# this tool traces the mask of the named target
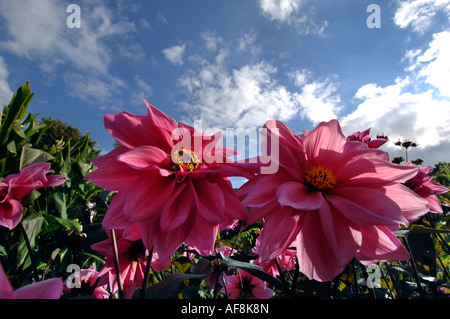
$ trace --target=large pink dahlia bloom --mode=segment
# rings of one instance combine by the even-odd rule
[[[417,169],[409,167],[390,164],[388,153],[378,149],[371,149],[364,143],[353,141],[347,141],[337,120],[319,124],[314,130],[297,136],[283,123],[274,120],[266,122],[267,139],[271,139],[275,133],[279,143],[279,151],[272,154],[270,160],[278,163],[279,168],[276,174],[261,174],[249,180],[238,192],[245,205],[253,207],[248,224],[265,217],[259,250],[260,262],[266,262],[274,259],[282,253],[294,242],[296,243],[297,255],[301,271],[311,279],[322,281],[333,280],[355,256],[366,263],[383,260],[406,260],[410,254],[390,231],[420,217],[428,211],[427,202],[402,184],[417,174]]]
[[[212,252],[218,230],[234,224],[235,219],[241,219],[247,212],[235,194],[228,176],[245,174],[245,170],[234,164],[230,157],[235,155],[236,151],[220,147],[221,132],[214,135],[203,134],[186,124],[178,123],[144,100],[149,114],[142,116],[123,111],[119,114],[106,114],[104,120],[106,129],[121,145],[109,153],[92,161],[97,168],[85,177],[103,189],[117,191],[103,222],[103,227],[111,229],[124,229],[136,223],[143,241],[148,250],[153,247],[162,259],[169,257],[183,242],[196,249],[200,254],[207,255]]]

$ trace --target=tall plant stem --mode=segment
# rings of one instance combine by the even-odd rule
[[[145,270],[143,282],[141,290],[141,299],[145,299],[145,292],[147,288],[149,275],[151,268],[151,264],[154,250],[154,246],[152,246],[152,247],[147,258],[147,264]]]
[[[33,267],[33,276],[36,282],[40,281],[39,280],[39,277],[36,264],[35,265],[34,253],[31,247],[31,244],[29,239],[25,228],[21,220],[19,223],[19,226],[21,230],[23,236],[29,253],[32,267]]]
[[[405,242],[410,253],[411,257],[410,261],[412,265],[412,267],[414,271],[414,276],[418,287],[418,291],[421,298],[423,299],[424,297],[424,292],[422,288],[419,274],[417,269],[415,260],[410,246],[407,237],[405,237]]]
[[[123,283],[120,270],[119,258],[118,254],[117,243],[116,237],[114,229],[111,229],[111,238],[113,246],[114,261],[115,267],[116,277],[118,285],[119,293],[119,298],[121,299],[125,299],[123,287]]]

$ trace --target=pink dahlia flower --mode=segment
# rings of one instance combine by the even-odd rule
[[[195,249],[201,254],[208,255],[213,251],[216,236],[219,229],[228,227],[248,213],[234,192],[228,176],[247,174],[246,170],[235,164],[229,157],[236,155],[236,151],[224,148],[218,145],[221,138],[220,132],[212,136],[198,132],[193,127],[176,122],[156,108],[145,101],[149,115],[142,116],[124,112],[114,115],[105,115],[105,128],[121,145],[109,153],[92,161],[97,168],[85,177],[100,187],[117,192],[103,221],[103,227],[111,229],[122,229],[136,223],[142,236],[143,243],[149,250],[153,247],[163,260],[168,257],[184,242]]]
[[[108,299],[110,295],[106,289],[106,285],[98,285],[100,279],[99,274],[94,267],[91,267],[87,269],[81,269],[80,272],[76,273],[74,278],[69,278],[65,281],[63,289],[63,294],[65,295],[69,294],[75,297],[79,295],[83,296],[87,295],[91,295],[98,299]]]
[[[54,278],[42,281],[21,287],[15,290],[11,286],[9,281],[1,265],[0,266],[0,299],[59,299],[61,296],[63,288],[63,283],[61,278]]]
[[[369,148],[378,148],[386,143],[389,140],[386,138],[380,138],[372,139],[370,135],[370,128],[362,132],[356,132],[351,135],[347,137],[347,141],[356,141],[364,143],[366,143]]]
[[[443,213],[442,207],[441,203],[439,199],[435,194],[443,194],[448,192],[450,190],[444,186],[432,181],[432,176],[428,175],[434,170],[430,167],[420,167],[417,175],[407,181],[406,181],[405,185],[411,189],[417,194],[423,198],[427,201],[430,208],[430,212],[439,213]],[[406,166],[413,166],[410,162]]]
[[[418,169],[390,164],[388,153],[378,149],[369,149],[365,143],[346,141],[337,119],[318,125],[313,131],[297,136],[285,125],[278,121],[266,122],[267,138],[270,139],[272,134],[276,134],[280,144],[277,156],[271,156],[271,160],[279,163],[279,171],[274,174],[261,174],[251,179],[238,191],[245,205],[252,207],[249,224],[265,217],[264,227],[261,232],[261,241],[259,252],[260,263],[271,261],[282,253],[295,241],[300,270],[311,279],[322,281],[329,281],[339,274],[352,259],[357,256],[363,261],[388,259],[401,260],[409,259],[409,253],[389,229],[398,229],[399,225],[407,225],[410,221],[418,218],[428,211],[427,202],[402,184],[417,174]]]
[[[142,287],[145,276],[145,270],[147,265],[149,252],[145,247],[141,239],[136,225],[128,229],[116,231],[116,236],[120,271],[123,284],[125,298],[129,299],[133,297],[136,289]],[[119,291],[114,259],[112,239],[108,239],[92,245],[91,248],[106,257],[106,264],[100,271],[99,275],[100,279],[99,284],[104,285],[109,284],[111,293],[115,294]],[[171,262],[170,257],[163,261],[159,258],[158,254],[154,252],[152,256],[151,268],[156,271],[161,271],[171,266]],[[108,235],[111,233],[108,230]]]
[[[237,274],[230,276],[225,276],[225,287],[221,289],[221,293],[227,294],[230,299],[270,299],[274,294],[273,290],[267,287],[267,283],[264,281],[244,271],[238,269]]]
[[[16,227],[21,220],[23,215],[23,207],[20,200],[30,193],[34,190],[44,187],[57,186],[62,184],[68,179],[64,176],[60,175],[46,175],[55,171],[50,170],[51,165],[48,163],[40,162],[29,165],[17,174],[11,174],[5,177],[0,183],[0,225],[10,229],[10,230]]]

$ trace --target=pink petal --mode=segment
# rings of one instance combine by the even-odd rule
[[[405,186],[400,184],[391,185],[383,187],[387,195],[399,205],[402,215],[408,220],[401,223],[407,226],[408,222],[407,221],[411,222],[416,220],[428,212],[429,210],[428,202],[424,199]]]
[[[356,256],[357,259],[367,265],[376,263],[382,261],[387,261],[391,260],[402,261],[407,260],[411,257],[409,253],[399,240],[388,228],[381,226],[361,226],[360,229],[363,237],[363,241]]]
[[[149,118],[151,122],[164,129],[168,132],[171,132],[175,129],[176,125],[175,121],[157,108],[147,102],[147,100],[143,99],[143,101],[145,104],[147,108],[148,114],[148,118]]]
[[[187,244],[192,247],[199,252],[199,254],[203,256],[207,256],[211,254],[214,249],[214,246],[218,231],[220,225],[210,223],[197,213],[197,218],[195,221],[194,226],[187,236],[186,241]]]
[[[216,183],[209,182],[207,179],[202,179],[198,180],[195,180],[194,184],[195,190],[194,194],[195,202],[197,206],[197,210],[202,216],[206,220],[211,223],[216,224],[221,224],[224,220],[224,216],[223,214],[225,203],[224,195],[219,185]]]
[[[8,278],[5,273],[0,263],[0,299],[12,299],[14,298],[13,291]]]
[[[160,149],[156,147],[146,145],[144,146],[137,147],[127,152],[122,154],[117,157],[118,161],[122,162],[127,164],[133,168],[139,170],[147,168],[153,166],[158,166],[169,167],[170,163],[169,155]]]
[[[125,229],[131,226],[131,224],[126,218],[124,207],[127,200],[127,196],[126,193],[120,193],[116,193],[103,219],[102,224],[103,228],[110,229]]]
[[[335,159],[335,154],[342,152],[346,143],[346,139],[342,132],[339,122],[335,119],[330,121],[321,123],[303,139],[303,143],[309,160],[315,161],[315,162],[328,167],[332,164]]]
[[[328,205],[324,205],[321,209],[320,213],[314,212],[309,212],[305,214],[300,232],[297,238],[297,254],[301,271],[310,279],[321,281],[330,281],[336,276],[344,270],[345,266],[349,263],[356,253],[357,249],[361,243],[361,235],[352,225],[349,221],[339,216],[339,213],[334,212],[331,214]],[[326,221],[327,216],[333,216],[331,221]]]
[[[63,284],[61,278],[54,278],[42,281],[22,287],[14,291],[14,298],[17,299],[58,299],[62,296]]]
[[[161,221],[160,225],[162,231],[166,231],[174,229],[178,227],[187,220],[189,216],[195,207],[194,192],[192,181],[188,180],[181,184],[177,185],[174,192],[164,207],[161,213]]]
[[[301,225],[300,220],[302,216],[289,207],[285,207],[265,218],[265,222],[261,236],[261,241],[259,253],[259,257],[260,263],[268,262],[274,259],[282,253],[292,244],[300,229]]]
[[[116,161],[109,161],[104,163],[101,167],[87,174],[84,179],[90,181],[101,188],[106,189],[112,191],[116,191],[122,188],[127,188],[140,178],[143,173],[132,168],[128,165],[124,163]]]
[[[194,221],[184,223],[179,227],[175,229],[166,232],[162,232],[160,228],[153,227],[155,249],[161,259],[165,259],[170,257],[181,245],[191,233]],[[154,225],[159,225],[159,220],[157,224]]]
[[[174,178],[166,177],[162,177],[158,174],[153,172],[145,172],[136,182],[129,186],[129,190],[126,192],[127,196],[127,199],[124,206],[125,215],[127,220],[132,223],[159,216],[160,213],[164,206],[170,198],[174,189],[176,182]]]
[[[0,225],[5,227],[10,230],[14,229],[21,220],[23,216],[23,207],[20,202],[10,198],[6,198],[0,205]]]
[[[289,178],[287,175],[286,177],[282,174],[263,175],[262,174],[255,177],[248,185],[243,188],[241,192],[251,185],[251,191],[246,192],[248,194],[243,201],[243,205],[254,207],[262,206],[272,199],[276,195],[278,187],[283,184],[286,180],[285,178]]]
[[[309,191],[308,187],[303,184],[299,182],[294,181],[290,181],[284,183],[277,188],[276,194],[278,198],[278,202],[282,206],[280,207],[289,206],[296,209],[303,210],[314,210],[319,208],[323,205],[324,201],[323,196],[321,192],[313,192]]]
[[[341,187],[343,188],[334,189],[332,194],[326,195],[326,199],[338,210],[349,219],[360,225],[397,225],[405,220],[404,219],[401,214],[401,210],[396,201],[379,190],[362,187]]]

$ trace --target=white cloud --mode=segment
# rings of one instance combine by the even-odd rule
[[[0,55],[0,107],[5,106],[3,105],[8,105],[13,95],[13,93],[7,81],[7,78],[9,74],[9,72],[5,63],[3,59]]]
[[[439,90],[440,94],[450,97],[450,31],[446,31],[436,34],[434,34],[432,42],[429,44],[429,48],[422,54],[417,56],[415,65],[413,69],[419,69],[418,76],[420,78],[424,78],[426,82]]]
[[[442,11],[446,14],[450,13],[450,0],[407,0],[399,2],[399,6],[396,11],[394,17],[394,22],[401,28],[405,28],[411,26],[413,30],[419,33],[423,33],[425,31],[432,25],[435,16],[437,12]]]
[[[313,9],[305,9],[308,2],[308,0],[259,0],[259,4],[263,15],[271,21],[276,21],[280,23],[284,23],[289,25],[293,25],[300,34],[316,34],[320,36],[324,35],[325,30],[328,25],[328,21],[325,20],[321,23],[316,23],[312,16]]]
[[[176,65],[181,65],[185,62],[183,62],[183,57],[186,47],[185,43],[181,45],[176,45],[169,48],[163,49],[163,53],[167,60]]]
[[[208,51],[214,51],[216,50],[218,45],[224,42],[222,37],[216,35],[215,33],[210,31],[206,31],[206,32],[201,33],[201,38],[205,41],[205,45]]]
[[[22,57],[36,62],[40,69],[48,74],[46,81],[64,80],[69,88],[71,96],[85,100],[97,102],[113,97],[119,90],[125,86],[123,81],[110,73],[110,66],[115,58],[120,55],[127,58],[127,51],[122,50],[123,40],[115,48],[109,40],[114,37],[126,35],[136,32],[135,23],[124,19],[121,15],[117,15],[114,10],[93,2],[84,1],[80,3],[82,24],[80,29],[69,29],[66,24],[67,15],[65,3],[55,0],[42,0],[38,1],[28,0],[16,1],[0,0],[0,15],[4,20],[4,41],[0,43],[1,48]],[[137,54],[133,57],[143,59],[142,50],[138,44],[129,43],[131,49]],[[64,68],[64,72],[59,72],[60,68]]]
[[[179,79],[179,85],[186,90],[188,99],[182,105],[191,120],[201,119],[204,124],[210,127],[231,128],[238,128],[247,129],[261,126],[268,120],[274,118],[285,120],[292,118],[298,110],[298,104],[292,93],[271,77],[277,70],[265,62],[249,65],[229,71],[221,64],[205,64],[198,70],[189,72]]]
[[[247,33],[245,33],[242,37],[238,38],[238,47],[237,49],[242,52],[249,52],[254,56],[255,56],[259,55],[262,51],[261,47],[255,44],[257,40],[258,36],[257,32],[256,31],[252,29]]]
[[[383,87],[373,83],[362,86],[355,94],[355,98],[359,103],[354,111],[342,119],[342,125],[347,134],[371,127],[376,131],[372,134],[386,133],[394,142],[399,139],[409,139],[417,141],[420,146],[413,152],[426,161],[426,165],[432,165],[440,161],[448,161],[448,158],[442,158],[443,154],[448,157],[449,153],[441,149],[450,139],[450,87],[448,83],[450,76],[450,32],[445,31],[434,35],[426,50],[418,49],[407,51],[403,60],[408,62],[406,69],[408,75],[397,79],[393,84]],[[391,151],[396,149],[390,144]]]
[[[290,22],[293,15],[297,13],[303,1],[301,0],[260,0],[259,2],[263,13],[265,16],[272,20],[277,20],[285,22]]]

